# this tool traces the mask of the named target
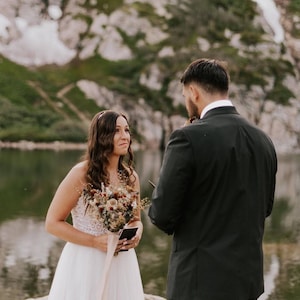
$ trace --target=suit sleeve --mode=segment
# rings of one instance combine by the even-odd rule
[[[148,214],[153,224],[163,231],[168,234],[173,234],[174,230],[179,223],[184,209],[185,201],[188,201],[187,197],[188,191],[188,185],[191,180],[193,172],[193,156],[191,144],[182,130],[178,130],[173,132],[166,148],[158,182],[158,183],[152,194],[152,202]]]
[[[270,216],[271,213],[273,209],[274,199],[276,182],[277,164],[277,156],[274,148],[272,142],[271,143],[272,147],[272,151],[270,155],[271,159],[270,168],[270,174],[271,182],[269,186],[270,188],[270,196],[267,205],[266,217]]]

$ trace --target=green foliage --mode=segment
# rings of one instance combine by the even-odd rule
[[[56,114],[46,108],[35,108],[29,109],[23,106],[16,105],[3,98],[0,98],[0,103],[1,107],[0,114],[0,140],[11,141],[25,140],[38,141],[43,141],[47,142],[57,140],[75,142],[81,142],[85,141],[87,133],[86,128],[82,124],[75,121],[64,121]]]
[[[294,15],[300,16],[300,0],[290,0],[287,9],[289,13],[289,14]],[[291,22],[292,28],[292,36],[299,39],[300,37],[299,25],[299,21],[297,22]]]
[[[77,87],[72,88],[66,95],[69,100],[82,112],[90,119],[93,117],[96,112],[100,110],[99,106],[97,105],[93,99],[86,99],[82,91],[76,86]]]
[[[255,6],[254,2],[250,1],[246,1],[226,0],[215,0],[211,2],[211,6],[215,5],[222,8],[226,11],[231,13],[235,16],[240,18],[240,20],[247,21],[252,20],[255,16],[256,12],[255,11]],[[244,22],[239,22],[242,23]]]
[[[27,68],[12,63],[8,60],[0,56],[0,95],[8,99],[14,103],[27,107],[34,105],[36,105],[40,102],[40,98],[37,92],[31,87],[27,84],[26,80],[35,80],[35,74],[26,69]]]
[[[293,68],[290,62],[286,61],[282,59],[277,60],[269,58],[259,61],[259,68],[256,63],[252,62],[257,61],[257,57],[253,56],[252,60],[250,59],[252,55],[250,54],[246,57],[237,57],[234,59],[229,60],[229,67],[232,81],[238,84],[245,84],[249,89],[251,85],[258,85],[263,87],[267,84],[266,77],[274,78],[275,83],[274,88],[267,96],[267,98],[277,103],[287,104],[290,97],[294,97],[293,93],[287,88],[282,83],[288,73],[289,74],[293,75]]]
[[[265,67],[268,71],[270,73],[274,76],[275,80],[274,87],[267,95],[267,99],[272,99],[272,101],[285,105],[289,103],[290,98],[295,96],[287,87],[283,85],[283,81],[286,75],[289,74],[294,75],[293,70],[291,63],[286,61],[280,60],[275,63],[273,60],[268,60],[270,61],[266,61],[266,65]]]
[[[156,14],[152,5],[148,3],[136,2],[135,1],[132,5],[132,9],[133,7],[138,13],[140,17],[143,17],[148,18],[151,16],[150,20],[152,20],[152,18],[156,18],[158,17]]]
[[[252,31],[248,30],[250,31],[245,31],[241,33],[241,42],[242,42],[247,45],[255,45],[261,42],[262,40],[261,32],[250,30]]]
[[[300,15],[300,0],[290,0],[288,5],[288,9],[290,13],[296,14]]]
[[[110,1],[104,0],[97,0],[94,5],[94,1],[85,1],[85,4],[82,6],[85,6],[87,8],[92,8],[90,9],[96,8],[108,15],[123,4],[123,0],[108,0]]]
[[[53,93],[58,91],[57,87],[61,88],[71,83],[74,83],[83,78],[89,80],[96,82],[100,85],[109,87],[110,85],[116,78],[121,77],[128,78],[128,74],[132,74],[138,72],[142,63],[136,60],[124,61],[119,61],[115,62],[106,60],[97,55],[83,61],[75,59],[67,65],[58,67],[56,66],[46,66],[39,69],[44,75],[43,82],[43,86],[46,90],[46,85],[50,83],[54,86]]]
[[[235,67],[235,71],[233,71],[231,75],[232,81],[233,81],[238,84],[245,84],[249,89],[251,85],[258,85],[263,86],[267,84],[266,80],[264,79],[264,75],[255,68],[251,64],[247,63],[242,65],[242,64],[237,67],[236,65]]]
[[[239,50],[232,46],[229,39],[224,34],[226,29],[241,36],[240,41],[247,46],[255,46],[263,40],[263,30],[253,23],[256,13],[256,4],[252,1],[224,0],[194,0],[184,1],[179,4],[168,4],[166,8],[171,17],[167,18],[157,15],[151,3],[136,2],[125,5],[122,0],[99,0],[95,1],[83,1],[80,5],[89,11],[110,15],[116,9],[128,10],[134,8],[141,18],[145,18],[153,25],[168,33],[168,38],[160,43],[153,45],[139,45],[138,41],[145,39],[145,34],[141,32],[134,36],[128,36],[122,28],[118,28],[125,44],[130,47],[134,56],[132,60],[109,61],[97,55],[83,61],[77,57],[68,64],[63,66],[49,65],[33,69],[27,69],[0,57],[0,139],[10,140],[29,139],[40,141],[62,140],[77,141],[85,140],[86,132],[79,117],[59,94],[66,88],[64,95],[83,114],[89,119],[98,111],[102,109],[92,100],[86,98],[76,85],[79,80],[84,79],[105,87],[123,98],[127,110],[134,109],[135,103],[142,97],[153,110],[160,110],[166,115],[177,113],[186,116],[185,107],[173,108],[172,101],[167,95],[169,83],[176,78],[192,60],[201,57],[212,57],[228,61],[231,80],[237,84],[242,84],[249,88],[254,84],[264,87],[267,83],[265,78],[272,78],[276,83],[274,89],[266,96],[277,103],[287,104],[290,97],[295,96],[282,83],[288,73],[293,75],[293,66],[283,58],[275,59],[261,58],[255,47],[251,47],[241,55]],[[154,63],[158,65],[161,73],[162,88],[157,92],[140,84],[140,76]],[[165,46],[171,46],[177,54],[173,57],[159,57],[158,52]],[[210,49],[203,53],[199,48],[198,37],[206,39],[210,45]],[[92,21],[92,17],[78,14],[75,18],[80,18],[90,25]],[[298,9],[300,5],[298,0],[289,3],[289,9]],[[68,0],[62,0],[62,8],[66,7]],[[136,133],[137,139],[142,138]]]
[[[295,97],[295,95],[286,87],[280,82],[276,82],[273,89],[266,95],[267,99],[272,99],[274,102],[285,105],[289,104],[289,99]]]
[[[87,132],[87,128],[81,123],[70,121],[61,121],[54,124],[51,129],[52,130],[51,132],[56,139],[56,140],[74,142],[83,142],[86,140]]]
[[[78,13],[80,14],[78,14],[73,18],[76,19],[81,19],[83,21],[89,26],[91,25],[93,21],[92,17],[82,14]]]
[[[51,126],[51,124],[59,119],[57,115],[47,109],[35,108],[28,109],[27,107],[17,105],[12,103],[5,99],[0,99],[0,103],[1,107],[0,114],[0,129],[6,129],[14,127],[19,128],[33,124],[38,127],[47,127]]]

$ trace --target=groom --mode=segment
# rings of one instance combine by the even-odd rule
[[[240,116],[228,98],[229,76],[224,63],[213,59],[198,59],[190,64],[181,78],[186,107],[190,120],[195,119],[192,123],[173,132],[168,143],[164,156],[158,183],[152,195],[152,204],[149,210],[149,217],[155,225],[169,235],[174,234],[168,273],[167,296],[169,300],[255,300],[264,292],[262,242],[263,238],[265,218],[270,215],[273,206],[277,160],[274,147],[269,137],[263,132]]]

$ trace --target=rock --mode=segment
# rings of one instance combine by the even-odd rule
[[[135,49],[155,45],[158,59],[146,65],[140,73],[139,84],[159,94],[166,88],[166,96],[172,99],[174,109],[184,105],[179,79],[182,71],[167,80],[169,86],[165,86],[166,79],[163,64],[159,64],[161,60],[176,57],[178,52],[189,54],[189,46],[180,49],[168,44],[169,33],[167,23],[157,21],[170,20],[173,10],[168,8],[175,5],[184,10],[177,0],[124,0],[122,5],[110,12],[97,8],[97,0],[90,0],[88,6],[85,0],[69,0],[65,7],[57,5],[62,1],[50,1],[53,5],[45,9],[49,1],[38,1],[0,0],[0,53],[14,61],[29,66],[49,64],[63,64],[78,56],[82,60],[98,55],[109,61],[136,59]],[[274,43],[274,35],[260,10],[253,21],[253,26],[263,28],[265,32],[262,41],[249,45],[244,43],[241,35],[224,27],[224,36],[229,42],[230,46],[236,48],[240,56],[247,58],[250,53],[257,53],[260,58],[277,59],[290,63],[290,70],[281,75],[266,74],[260,85],[231,84],[231,97],[239,112],[250,121],[263,129],[272,139],[278,152],[299,152],[300,138],[300,110],[299,97],[300,41],[295,33],[300,27],[300,17],[288,10],[288,1],[277,1],[285,31],[285,40],[281,43]],[[83,79],[77,81],[77,86],[85,95],[88,101],[92,98],[99,107],[126,111],[143,139],[142,143],[144,147],[162,145],[162,140],[166,141],[171,131],[184,123],[183,117],[162,115],[156,118],[154,108],[140,101],[136,104],[125,96],[120,95],[97,83]],[[266,99],[278,83],[275,79],[282,77],[281,82],[293,95],[287,94],[287,104],[283,105],[274,99]],[[219,45],[200,36],[195,36],[195,45],[203,52],[208,52]],[[155,22],[136,8],[135,2],[151,5],[154,11],[160,18]],[[130,37],[130,45],[123,35]],[[43,32],[50,32],[50,35]]]

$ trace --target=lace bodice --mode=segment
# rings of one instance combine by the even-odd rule
[[[108,230],[104,228],[103,224],[99,220],[96,215],[89,211],[89,209],[86,213],[86,207],[84,203],[84,200],[82,196],[80,196],[76,205],[72,210],[71,212],[73,224],[74,227],[79,230],[93,235],[97,235],[104,234],[108,232]]]

